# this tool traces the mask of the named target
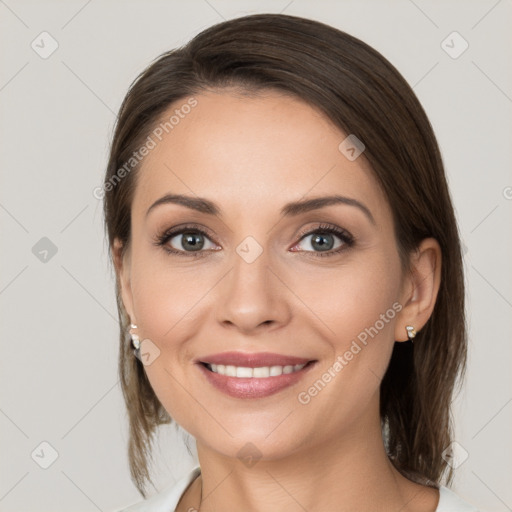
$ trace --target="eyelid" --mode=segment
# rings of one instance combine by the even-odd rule
[[[194,223],[184,223],[184,224],[173,226],[173,227],[163,231],[158,237],[160,239],[164,237],[168,239],[180,234],[182,234],[188,231],[193,231],[198,232],[205,235],[210,239],[216,238],[215,237],[212,232],[207,228],[202,225]]]
[[[355,240],[352,234],[343,228],[337,226],[333,224],[325,223],[319,223],[321,224],[312,228],[308,228],[303,230],[298,233],[299,241],[303,239],[306,236],[311,235],[317,233],[329,233],[334,234],[337,236],[342,237],[352,242]]]

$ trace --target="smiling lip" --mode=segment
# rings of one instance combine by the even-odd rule
[[[269,353],[256,353],[250,354],[239,352],[226,352],[209,356],[196,360],[196,364],[211,385],[225,394],[234,398],[263,398],[274,394],[298,382],[315,366],[316,360],[295,357]],[[207,366],[211,364],[240,367],[255,368],[277,366],[286,366],[305,365],[302,369],[289,373],[263,378],[250,377],[246,378],[229,376],[214,372]]]

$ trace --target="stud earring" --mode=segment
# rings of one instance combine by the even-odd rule
[[[132,344],[135,349],[135,350],[139,350],[140,346],[140,340],[138,335],[134,333],[131,332],[131,330],[130,330],[130,334],[132,342]],[[130,325],[131,329],[136,329],[138,328],[137,325],[133,324]]]
[[[407,325],[406,328],[408,337],[411,342],[412,343],[413,343],[413,339],[416,335],[416,332],[413,326],[409,325]]]

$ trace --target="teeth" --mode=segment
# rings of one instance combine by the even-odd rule
[[[301,370],[307,363],[303,364],[282,366],[260,367],[255,368],[231,366],[232,365],[208,364],[208,368],[213,372],[230,377],[245,378],[264,378],[282,375],[292,373]]]
[[[241,378],[249,378],[253,377],[253,370],[252,368],[242,367],[236,367],[236,377]]]

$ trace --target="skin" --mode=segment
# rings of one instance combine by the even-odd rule
[[[425,239],[411,257],[412,273],[401,271],[390,206],[363,156],[351,162],[337,148],[346,136],[320,112],[298,99],[270,90],[253,97],[228,89],[195,95],[198,103],[148,155],[140,168],[132,206],[132,239],[124,256],[118,240],[113,247],[124,305],[141,339],[149,339],[161,352],[145,369],[152,386],[169,415],[195,438],[202,474],[187,489],[176,510],[199,509],[202,485],[201,512],[224,510],[267,511],[435,511],[440,496],[437,490],[408,481],[389,463],[382,440],[379,412],[379,390],[395,341],[407,341],[406,324],[421,330],[432,312],[440,283],[441,250],[435,239]],[[315,368],[299,383],[269,397],[257,399],[230,398],[210,385],[194,363],[194,358],[228,350],[278,353],[319,360]],[[374,324],[396,301],[403,307],[307,405],[299,403],[297,394],[307,390],[350,346],[359,333]],[[164,230],[192,221],[212,233],[205,239],[204,258],[172,255],[151,242]],[[359,200],[373,213],[374,225],[360,209],[349,205],[333,205],[289,218],[278,213],[285,203],[335,193]],[[351,232],[356,243],[333,256],[321,257],[311,235],[300,238],[301,230],[313,230],[324,222]],[[207,198],[219,205],[220,215],[206,215],[176,204],[159,205],[146,216],[147,209],[167,192]],[[249,235],[262,247],[263,253],[249,265],[235,249]],[[237,454],[250,441],[262,456],[249,468]],[[185,252],[182,235],[166,245]],[[344,243],[335,235],[327,235],[336,248]]]

